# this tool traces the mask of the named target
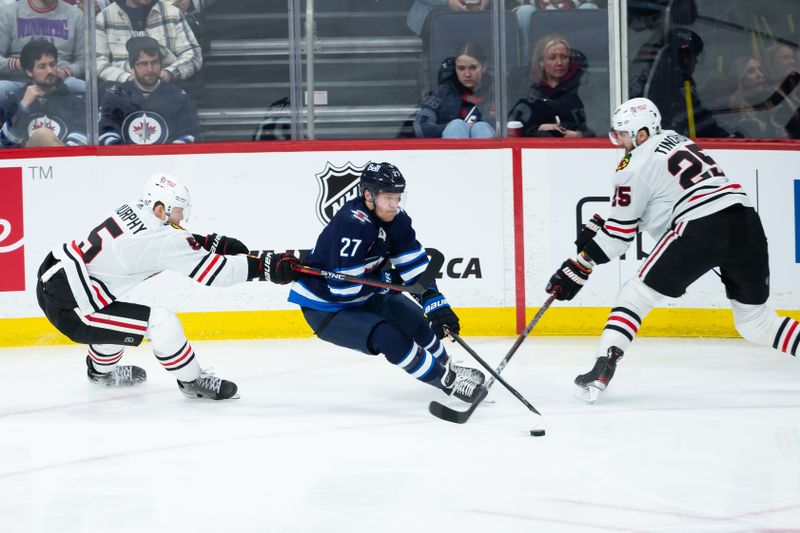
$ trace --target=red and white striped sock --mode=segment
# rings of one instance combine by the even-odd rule
[[[100,373],[108,373],[112,371],[123,356],[124,348],[117,345],[102,345],[97,344],[88,346],[88,354],[94,369]]]
[[[797,356],[800,343],[800,323],[797,321],[786,316],[780,326],[773,342],[773,348],[793,356]]]
[[[164,354],[154,349],[154,353],[160,364],[178,380],[183,381],[193,381],[200,375],[201,371],[200,367],[195,357],[195,353],[189,342],[185,341],[178,349],[173,352]]]

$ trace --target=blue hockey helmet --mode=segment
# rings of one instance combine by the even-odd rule
[[[359,194],[363,196],[365,190],[369,190],[373,198],[377,197],[378,193],[382,192],[403,193],[405,190],[406,181],[398,168],[391,164],[386,162],[377,163],[369,162],[361,174],[359,185]]]

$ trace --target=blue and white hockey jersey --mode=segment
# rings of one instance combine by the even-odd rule
[[[304,262],[312,267],[353,276],[378,276],[387,259],[400,275],[405,284],[413,283],[427,268],[429,261],[424,247],[417,241],[410,217],[402,210],[391,223],[383,222],[368,210],[362,198],[357,198],[345,204],[321,233],[314,248]],[[349,282],[308,276],[293,283],[288,300],[301,306],[330,312],[361,305],[380,289]]]

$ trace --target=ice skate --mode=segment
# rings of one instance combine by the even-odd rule
[[[146,374],[145,370],[137,366],[129,365],[117,365],[109,372],[103,373],[96,370],[89,356],[86,357],[87,372],[87,376],[90,381],[97,384],[109,387],[119,387],[132,386],[146,381]]]
[[[467,403],[474,403],[485,391],[485,387],[480,383],[471,378],[472,373],[470,368],[451,365],[448,361],[445,373],[441,380],[442,390],[447,394],[455,397]],[[462,369],[467,371],[460,374],[457,369]],[[483,374],[479,371],[475,370],[482,378]]]
[[[576,397],[588,403],[595,403],[599,396],[607,387],[614,374],[617,361],[622,358],[623,354],[622,350],[613,346],[609,348],[607,356],[597,358],[593,369],[588,373],[577,376],[574,381],[577,386],[575,394]]]
[[[479,385],[483,385],[486,379],[484,374],[481,370],[469,367],[456,365],[457,364],[451,364],[450,367],[456,374],[458,377],[468,379],[475,382]]]
[[[195,381],[186,382],[178,380],[178,385],[182,393],[188,398],[198,398],[215,400],[234,399],[239,398],[237,385],[233,382],[222,379],[214,375],[212,369],[207,369],[202,371],[199,377]]]

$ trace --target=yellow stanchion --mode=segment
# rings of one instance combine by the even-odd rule
[[[684,92],[686,103],[687,114],[689,131],[689,135],[692,139],[696,138],[695,119],[693,109],[693,101],[691,91],[691,85],[690,80],[684,80]]]

